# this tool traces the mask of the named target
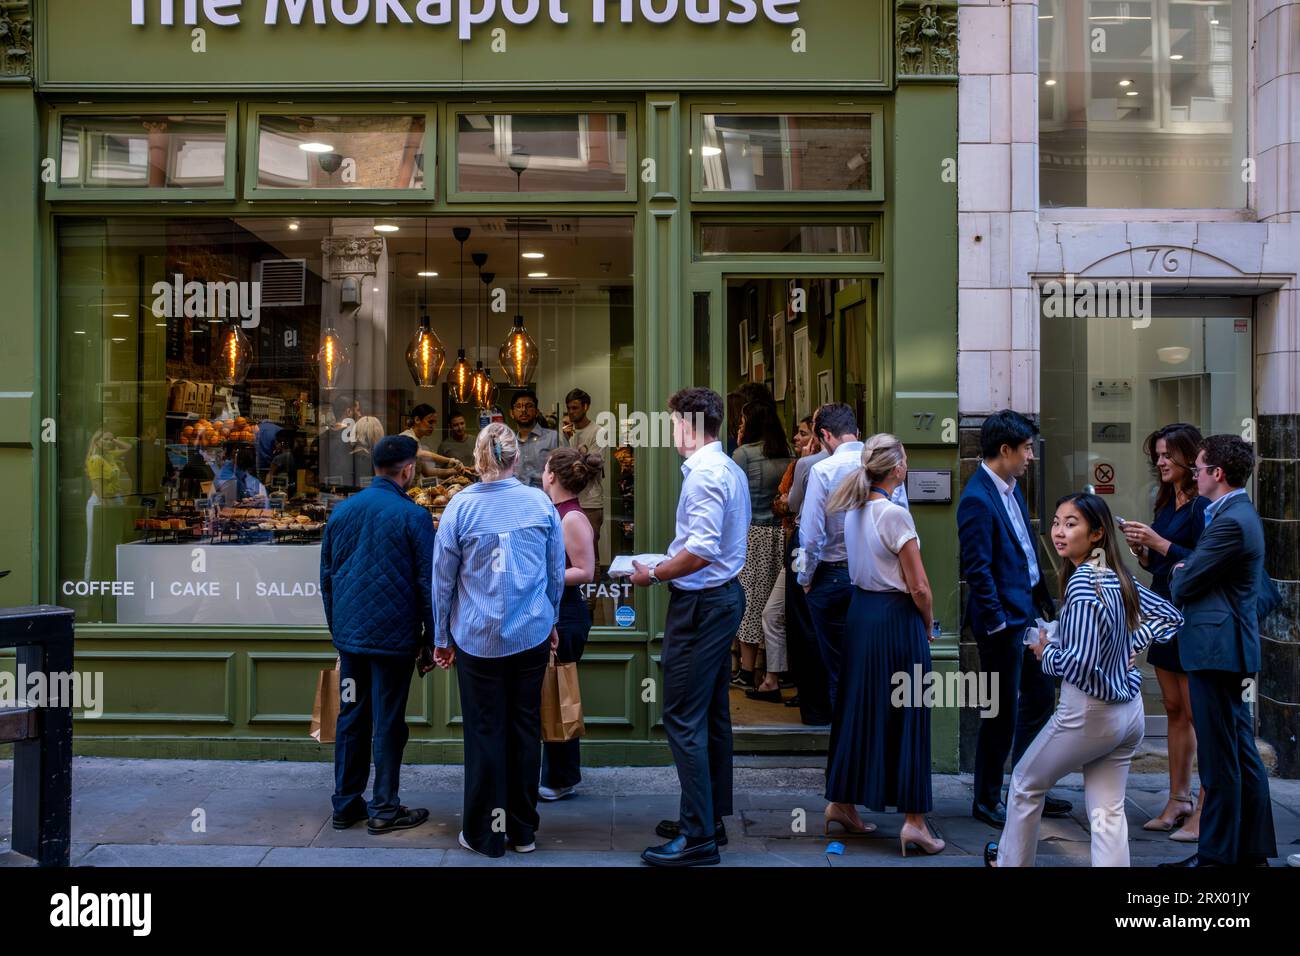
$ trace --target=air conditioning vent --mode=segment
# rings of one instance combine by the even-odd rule
[[[305,299],[306,259],[286,259],[284,260],[265,260],[259,263],[261,288],[261,304],[262,308],[273,307],[304,306]]]

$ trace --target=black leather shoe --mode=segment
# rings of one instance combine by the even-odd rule
[[[994,868],[997,859],[998,851],[998,843],[991,841],[986,843],[983,852],[983,858],[985,867]]]
[[[800,699],[798,694],[795,695],[787,699],[783,702],[786,707],[800,707],[801,705]]]
[[[674,820],[662,820],[655,828],[656,834],[664,839],[671,840],[681,835],[681,828],[680,821]],[[728,841],[723,821],[718,819],[715,823],[715,831],[714,840],[717,846],[725,846]]]
[[[412,809],[402,806],[395,817],[391,819],[372,818],[367,827],[368,832],[372,834],[380,834],[417,827],[426,821],[429,816],[429,810],[421,808]]]
[[[642,860],[651,865],[669,867],[680,867],[714,865],[721,863],[717,843],[711,839],[695,846],[688,846],[686,836],[679,836],[660,846],[648,847],[641,855]]]
[[[1043,814],[1045,817],[1056,818],[1060,818],[1069,816],[1073,806],[1071,802],[1063,799],[1054,798],[1049,795],[1045,799]]]
[[[1157,867],[1164,868],[1180,868],[1203,867],[1216,867],[1219,865],[1205,861],[1201,861],[1196,853],[1182,860],[1177,861],[1160,863]]]
[[[767,702],[779,703],[783,703],[783,696],[779,687],[769,690],[747,689],[745,692],[746,697],[752,700]]]
[[[1005,807],[1001,804],[991,808],[975,801],[972,806],[971,813],[974,818],[990,826],[998,828],[1005,826],[1006,822]]]
[[[332,827],[336,830],[346,830],[358,823],[368,820],[368,812],[363,802],[359,808],[342,815],[336,814],[332,815]]]
[[[807,726],[813,726],[818,727],[831,725],[833,719],[828,715],[801,713],[801,723]]]

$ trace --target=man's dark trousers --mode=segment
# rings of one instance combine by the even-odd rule
[[[784,562],[786,572],[785,625],[790,668],[798,693],[801,718],[805,724],[830,724],[832,714],[830,703],[827,671],[817,639],[806,595],[792,567],[792,544],[787,546]]]
[[[1253,864],[1278,855],[1266,772],[1256,748],[1250,709],[1245,699],[1248,675],[1215,670],[1193,670],[1187,672],[1197,743],[1198,770],[1206,795],[1201,820],[1198,856],[1201,862],[1222,865]]]
[[[744,614],[745,596],[737,580],[703,590],[685,590],[671,585],[661,657],[664,676],[663,720],[682,790],[680,816],[683,834],[692,840],[713,837],[715,821],[732,814],[732,733],[729,708],[730,647]]]
[[[837,694],[841,647],[848,608],[855,589],[850,579],[847,567],[822,563],[814,571],[810,590],[806,596],[823,662],[826,670],[829,701],[833,713]]]
[[[390,820],[398,816],[400,769],[403,751],[409,735],[405,714],[414,666],[414,658],[400,655],[363,654],[339,651],[341,691],[335,743],[335,765],[336,789],[332,799],[334,814],[345,816],[358,804],[362,804],[373,752],[375,779],[368,812],[371,819]]]
[[[1010,752],[1013,768],[1051,716],[1055,707],[1055,680],[1043,672],[1039,661],[1022,640],[1029,621],[1010,624],[996,633],[976,638],[981,672],[998,674],[997,694],[998,708],[996,717],[982,717],[979,723],[974,770],[974,792],[976,801],[991,809],[1000,804],[1005,762]]]

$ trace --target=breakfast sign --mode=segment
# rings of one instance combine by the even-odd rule
[[[37,6],[37,83],[52,92],[201,90],[205,93],[226,91],[363,90],[383,92],[504,89],[514,91],[613,90],[886,90],[892,87],[893,3],[888,0],[549,0],[95,0],[46,0]]]

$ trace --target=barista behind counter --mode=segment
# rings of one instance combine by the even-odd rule
[[[417,456],[422,476],[429,477],[443,478],[462,473],[466,470],[462,462],[454,458],[431,451],[423,446],[422,440],[435,432],[437,421],[436,409],[427,404],[418,404],[408,415],[410,427],[400,434],[414,439],[419,447]]]

